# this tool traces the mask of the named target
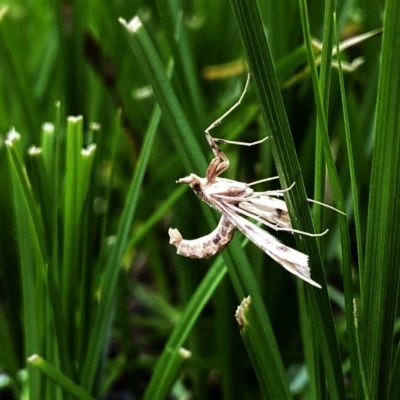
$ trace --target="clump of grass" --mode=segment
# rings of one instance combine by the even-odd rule
[[[399,133],[398,47],[400,7],[395,0],[386,1],[383,38],[369,38],[348,51],[332,55],[344,35],[368,31],[381,26],[379,3],[357,9],[347,0],[338,9],[333,1],[307,7],[306,1],[280,3],[233,0],[215,3],[197,2],[183,6],[177,2],[141,3],[137,10],[122,2],[80,3],[65,9],[40,2],[0,7],[1,60],[0,149],[0,224],[0,344],[0,369],[8,379],[1,390],[12,398],[101,398],[121,387],[138,398],[157,399],[182,396],[237,398],[292,398],[300,395],[312,398],[399,398],[397,371],[399,367],[395,337],[398,271],[396,247],[400,230],[397,211]],[[285,195],[294,227],[309,232],[331,229],[321,240],[295,235],[296,246],[310,257],[312,277],[324,287],[318,290],[295,281],[239,234],[225,251],[210,261],[183,259],[168,243],[167,228],[177,226],[188,238],[204,235],[216,226],[218,215],[173,182],[190,173],[203,174],[212,156],[202,131],[236,101],[246,78],[246,64],[252,75],[252,85],[240,107],[218,128],[218,137],[253,141],[269,135],[272,139],[257,148],[223,147],[232,164],[225,176],[248,182],[278,174],[281,188],[296,184]],[[237,305],[250,294],[247,316],[251,324],[241,335],[234,316]],[[306,197],[331,203],[347,213],[346,217],[316,209],[312,219]],[[362,55],[365,62],[352,72],[344,71],[353,59]],[[322,52],[312,46],[312,37],[323,42]],[[282,234],[278,237],[294,247],[293,238]]]

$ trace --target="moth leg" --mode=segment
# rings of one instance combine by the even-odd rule
[[[262,192],[258,192],[254,193],[253,198],[259,197],[265,195],[279,197],[283,197],[283,193],[284,193],[291,190],[294,187],[295,183],[294,181],[288,188],[283,189],[271,190]],[[257,183],[263,182],[265,180],[262,180],[248,184],[248,186],[251,186]],[[273,179],[275,179],[275,177],[271,178]],[[271,179],[270,178],[266,178],[269,179]]]
[[[212,138],[211,133],[210,135],[210,130],[221,124],[222,120],[241,104],[248,87],[250,79],[250,72],[247,77],[246,83],[243,91],[238,101],[226,112],[219,118],[210,125],[205,131],[205,135],[208,143],[216,159],[220,159],[224,162],[227,162],[227,165],[224,170],[229,167],[229,162],[226,156],[218,146],[216,140]],[[218,143],[223,143],[220,139]]]
[[[205,131],[206,139],[214,155],[214,159],[210,163],[207,169],[206,175],[208,182],[213,182],[215,178],[225,171],[230,165],[228,157],[225,154],[219,147],[216,142],[222,143],[222,140],[215,140],[211,135],[209,131],[220,124],[224,118],[228,115],[236,108],[240,105],[249,85],[250,77],[250,72],[247,77],[246,83],[243,91],[238,101],[226,112],[219,118],[210,125]]]
[[[266,182],[273,180],[275,180],[279,179],[279,176],[275,176],[273,177],[265,178],[260,180],[249,183],[247,183],[247,186],[254,186],[254,185]]]
[[[215,179],[217,177],[222,173],[228,168],[230,164],[224,153],[220,153],[225,157],[225,161],[221,161],[221,158],[214,158],[210,163],[206,171],[206,177],[208,181],[209,182],[213,182]]]
[[[234,141],[218,138],[213,138],[214,143],[227,144],[231,144],[245,146],[251,147],[250,146],[261,144],[269,138],[267,135],[266,137],[257,141],[253,142],[244,142]]]
[[[221,124],[222,120],[241,104],[248,87],[250,80],[250,72],[247,77],[246,83],[243,91],[238,101],[226,112],[219,118],[210,125],[205,131],[206,139],[213,153],[215,158],[211,162],[207,170],[207,179],[211,182],[229,167],[229,161],[227,157],[223,151],[219,148],[218,143],[225,144],[223,143],[231,144],[247,146],[251,146],[259,144],[265,141],[268,137],[251,143],[227,140],[218,138],[213,138],[210,133],[210,130]]]

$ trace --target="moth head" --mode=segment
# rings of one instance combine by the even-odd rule
[[[190,184],[191,189],[197,193],[201,190],[202,185],[201,180],[201,178],[194,174],[190,174],[190,175],[184,178],[179,179],[177,182],[178,183]]]

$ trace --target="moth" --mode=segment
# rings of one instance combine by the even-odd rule
[[[208,258],[223,250],[233,238],[236,228],[240,231],[269,256],[291,273],[303,280],[316,287],[321,288],[319,284],[311,279],[307,255],[285,245],[269,233],[244,217],[249,217],[272,229],[317,236],[324,235],[327,231],[320,234],[312,234],[296,231],[292,226],[286,203],[277,197],[283,196],[284,192],[291,189],[293,185],[287,189],[261,192],[256,192],[250,187],[254,184],[273,179],[269,178],[250,184],[220,177],[221,174],[229,168],[229,159],[219,147],[217,143],[228,143],[251,146],[265,141],[268,137],[253,143],[236,142],[214,138],[210,135],[210,130],[220,124],[222,120],[240,104],[249,84],[250,75],[249,73],[244,90],[238,101],[224,114],[205,130],[205,136],[214,155],[206,171],[206,176],[202,178],[193,173],[186,177],[179,179],[177,183],[188,184],[198,197],[222,214],[219,224],[211,233],[197,239],[185,240],[177,229],[169,228],[170,243],[176,247],[179,255],[192,258]]]

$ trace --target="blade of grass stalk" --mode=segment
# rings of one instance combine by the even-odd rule
[[[336,207],[340,210],[345,210],[343,192],[342,192],[337,172],[334,163],[329,141],[327,121],[320,89],[318,83],[317,72],[311,46],[311,38],[307,10],[307,6],[305,0],[300,0],[300,11],[303,29],[304,38],[306,45],[310,68],[311,77],[313,85],[315,101],[317,109],[317,120],[329,177],[331,182],[333,194],[336,202]],[[354,395],[357,396],[361,393],[361,380],[359,374],[358,352],[357,351],[353,311],[353,300],[354,296],[353,291],[349,232],[347,222],[345,216],[339,216],[339,222],[342,253],[345,302],[345,310],[350,348],[350,357],[355,376],[354,385]],[[331,29],[330,35],[333,36],[333,30]],[[334,18],[332,13],[330,18]]]
[[[238,297],[243,298],[246,294],[250,293],[252,297],[255,311],[255,315],[259,320],[256,329],[259,337],[263,337],[259,357],[264,358],[266,362],[263,366],[265,366],[268,373],[263,375],[267,381],[263,382],[271,395],[283,400],[291,398],[287,379],[272,328],[260,291],[260,285],[253,270],[250,265],[237,236],[231,242],[230,246],[223,253],[224,260],[228,268],[229,274]]]
[[[96,145],[90,144],[88,148],[80,150],[80,155],[81,171],[79,179],[78,184],[81,188],[81,193],[82,197],[80,200],[80,202],[84,203],[89,188],[89,184],[91,176],[92,168],[96,150]]]
[[[51,364],[38,355],[34,354],[28,358],[28,363],[44,374],[51,379],[51,380],[78,399],[83,400],[94,400],[94,398],[87,392],[62,373],[56,368]]]
[[[399,112],[400,102],[400,76],[398,72],[400,49],[397,43],[400,32],[400,3],[395,0],[388,0],[386,4],[378,89],[375,126],[375,142],[373,152],[368,214],[365,261],[361,290],[361,310],[360,321],[363,347],[365,351],[365,363],[367,378],[371,391],[371,398],[387,398],[393,348],[393,332],[398,300],[398,283],[400,271],[398,267],[398,246],[400,242],[400,216],[398,211],[400,207],[400,171],[397,166],[400,155],[400,116]]]
[[[25,338],[24,349],[26,355],[39,349],[39,342],[37,322],[38,318],[37,311],[42,305],[32,299],[36,299],[35,286],[35,271],[37,266],[35,262],[37,258],[33,253],[36,249],[32,249],[31,236],[26,234],[31,228],[31,221],[22,192],[21,188],[18,188],[18,183],[16,181],[14,191],[16,213],[17,233],[21,258],[21,268],[23,300],[23,317],[25,333],[24,338]],[[39,375],[32,368],[28,368],[29,378],[28,382],[29,392],[32,397],[36,396],[40,397],[42,382]]]
[[[53,238],[52,257],[52,261],[53,265],[60,265],[59,242],[60,244],[59,235],[59,210],[61,209],[60,204],[60,196],[55,195],[59,192],[60,187],[61,165],[60,167],[61,137],[62,132],[61,123],[61,107],[60,102],[55,102],[55,108],[54,125],[55,129],[54,134],[54,146],[52,150],[54,153],[54,165],[48,170],[49,184],[52,188],[54,195],[54,199],[52,213],[52,218],[53,224],[51,233]],[[58,286],[60,285],[61,272],[59,268],[55,268],[53,272],[54,279]],[[47,150],[45,146],[43,150]]]
[[[319,78],[319,82],[321,94],[325,115],[328,116],[331,74],[333,31],[333,22],[334,2],[331,0],[325,1],[323,37],[322,59]],[[314,199],[323,203],[325,192],[325,178],[326,172],[323,154],[323,141],[321,137],[322,133],[318,119],[320,118],[317,113],[317,121],[315,147]],[[315,350],[310,355],[314,361],[313,370],[315,375],[314,380],[316,387],[317,398],[326,398],[328,395],[326,391],[327,387],[324,377],[324,367],[321,352]],[[315,207],[314,212],[314,225],[317,232],[323,231],[324,223],[324,210],[320,207]],[[323,237],[317,239],[322,257],[325,249]],[[314,325],[315,320],[310,320],[314,332],[318,327]],[[311,337],[316,337],[313,333]],[[306,57],[307,55],[307,45],[306,48]]]
[[[54,150],[55,146],[54,147],[55,141],[55,128],[54,124],[50,123],[44,123],[41,128],[41,132],[40,149],[42,147],[45,170],[48,175],[50,175],[50,171],[55,168],[55,154]],[[51,211],[53,210],[48,210]]]
[[[89,132],[85,134],[86,143],[91,143],[79,151],[80,174],[77,184],[80,188],[80,192],[84,197],[78,200],[83,204],[81,215],[81,220],[79,229],[79,233],[82,239],[82,243],[79,261],[82,266],[76,273],[77,280],[74,287],[77,300],[76,302],[74,326],[79,329],[80,334],[74,338],[74,351],[76,355],[74,358],[75,363],[79,368],[83,365],[86,358],[87,345],[91,331],[93,311],[93,293],[96,293],[97,286],[100,279],[101,270],[96,263],[93,262],[93,254],[91,250],[95,247],[94,241],[97,236],[92,233],[97,232],[98,228],[97,222],[99,217],[95,212],[93,199],[95,199],[97,186],[96,177],[100,167],[98,163],[99,159],[96,154],[100,144],[93,145],[93,132],[101,129],[99,125],[92,123]],[[102,253],[105,247],[104,242],[101,242],[100,251],[95,260],[103,260]],[[104,236],[99,235],[98,238],[104,238]]]
[[[25,334],[24,352],[26,356],[39,350],[39,341],[37,323],[37,310],[41,305],[36,303],[35,282],[36,265],[38,249],[38,243],[35,236],[32,238],[29,232],[33,231],[32,226],[32,220],[30,212],[29,201],[23,186],[23,182],[26,183],[25,176],[22,180],[15,162],[16,158],[21,158],[16,153],[16,143],[19,139],[14,132],[13,137],[8,139],[7,147],[11,168],[13,187],[13,195],[17,233],[17,237],[19,248],[22,282],[23,310],[22,316],[24,324]],[[29,374],[28,389],[31,396],[40,398],[41,382],[38,372],[29,367]],[[40,280],[40,273],[37,279]],[[11,156],[14,152],[14,157]]]
[[[125,27],[128,38],[138,61],[142,65],[142,69],[153,89],[155,95],[166,119],[171,128],[171,135],[180,156],[184,164],[190,167],[202,167],[193,170],[205,170],[205,159],[200,150],[196,140],[184,115],[181,107],[166,76],[160,59],[148,35],[139,18],[135,17],[127,24],[124,20],[120,19],[121,24]],[[223,254],[225,260],[227,264],[234,287],[239,298],[243,298],[248,293],[252,294],[256,310],[264,330],[264,356],[268,359],[269,373],[268,377],[270,386],[281,399],[290,398],[287,381],[269,319],[260,292],[259,286],[245,254],[238,241],[234,239],[231,245]],[[207,220],[212,222],[216,219],[211,213],[209,208],[202,204]]]
[[[280,92],[257,4],[255,1],[231,0],[232,5],[239,27],[251,71],[254,77],[257,95],[265,122],[273,140],[273,154],[280,179],[283,187],[289,187],[293,182],[297,182],[292,190],[284,194],[287,201],[294,227],[303,231],[312,232],[313,226],[310,213],[307,204],[304,186]],[[345,394],[342,376],[340,358],[333,320],[327,291],[325,286],[320,290],[307,286],[312,310],[312,315],[318,328],[317,334],[326,369],[326,377],[332,398],[343,399]],[[322,265],[315,238],[309,237],[304,237],[300,241],[296,234],[296,240],[301,250],[309,256],[314,278],[321,284],[325,281]]]
[[[354,217],[356,232],[358,267],[361,272],[364,268],[363,249],[361,227],[360,220],[359,203],[357,185],[357,180],[355,174],[354,160],[350,128],[346,95],[343,72],[341,66],[341,58],[339,48],[339,41],[338,33],[336,30],[336,42],[338,62],[338,73],[341,92],[342,105],[343,111],[346,142],[348,160],[352,195],[354,212]],[[360,279],[362,278],[362,274],[360,274]]]
[[[37,232],[37,237],[43,260],[48,261],[48,252],[46,244],[44,240],[44,229],[43,224],[30,189],[30,185],[27,181],[21,155],[18,148],[19,147],[20,135],[14,131],[11,131],[8,136],[7,145],[8,153],[10,162],[14,170],[17,175],[23,191],[24,197],[26,199],[29,209],[29,213],[32,219],[34,228]]]
[[[74,339],[76,322],[75,316],[78,310],[81,311],[81,298],[75,294],[78,283],[78,293],[86,293],[82,287],[86,282],[82,277],[82,270],[83,258],[79,256],[85,254],[86,247],[85,234],[85,224],[84,211],[85,201],[88,195],[89,181],[95,146],[91,145],[87,150],[82,150],[83,142],[83,117],[68,117],[66,144],[66,168],[64,192],[65,194],[62,217],[63,221],[63,234],[62,285],[61,287],[63,310],[66,321],[71,321],[67,325],[67,336],[71,353],[76,360],[78,347]]]
[[[31,187],[35,194],[38,204],[41,204],[41,215],[43,219],[45,242],[49,244],[48,236],[51,232],[52,226],[51,214],[52,208],[52,204],[51,204],[53,197],[50,193],[50,187],[48,184],[48,177],[46,172],[44,156],[42,149],[32,146],[28,151],[28,161],[31,167],[28,172],[32,172],[29,175],[29,179],[32,185]]]
[[[354,398],[369,398],[369,389],[366,382],[365,376],[363,354],[360,350],[361,343],[357,334],[356,319],[354,316],[354,312],[350,313],[350,305],[354,305],[354,295],[352,290],[349,290],[348,285],[351,285],[351,274],[346,274],[350,281],[345,287],[345,309],[350,352],[351,369],[353,386],[353,392]],[[341,96],[343,113],[347,152],[349,167],[351,189],[353,204],[354,216],[356,231],[356,243],[358,259],[358,267],[359,271],[364,271],[363,258],[363,254],[362,237],[360,219],[358,194],[353,155],[347,105],[346,93],[345,89],[343,73],[341,65],[341,58],[339,48],[339,38],[336,25],[335,31],[335,35],[338,63],[338,71]]]
[[[52,227],[47,236],[52,238],[51,245],[51,259],[48,265],[52,267],[47,268],[47,284],[52,314],[56,336],[57,345],[50,349],[49,354],[59,353],[53,357],[57,360],[56,364],[68,377],[73,377],[73,368],[71,360],[71,354],[68,346],[65,316],[62,311],[62,299],[60,295],[60,282],[62,269],[57,267],[60,265],[59,254],[59,210],[61,210],[60,204],[62,197],[58,195],[60,186],[60,177],[62,174],[60,162],[61,142],[62,131],[61,120],[61,106],[58,100],[55,104],[54,129],[54,136],[51,147],[45,145],[46,140],[42,137],[42,142],[45,160],[51,159],[53,163],[46,164],[46,170],[53,199],[51,212],[52,216]],[[44,127],[41,135],[44,135]],[[48,153],[52,153],[51,158]]]
[[[235,315],[241,335],[247,349],[260,385],[261,391],[265,399],[271,398],[275,398],[276,392],[271,388],[268,376],[269,373],[267,359],[263,356],[260,357],[260,354],[264,355],[263,337],[262,333],[263,329],[258,318],[250,296],[247,296],[242,302],[238,308]]]

